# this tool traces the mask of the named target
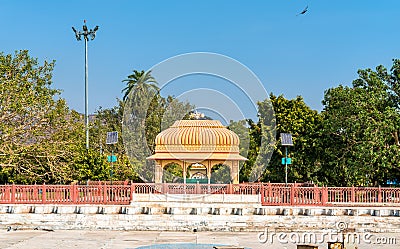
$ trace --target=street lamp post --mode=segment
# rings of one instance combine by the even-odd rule
[[[89,35],[92,41],[93,40],[99,27],[97,26],[93,29],[88,30],[87,26],[86,25],[86,20],[84,20],[83,31],[77,31],[73,26],[72,29],[75,34],[77,41],[80,41],[82,36],[84,37],[85,45],[85,118],[84,116],[85,121],[86,141],[86,149],[89,149],[89,126],[88,105],[88,47]]]

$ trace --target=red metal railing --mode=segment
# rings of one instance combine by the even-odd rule
[[[365,187],[304,187],[293,184],[290,186],[275,186],[272,184],[264,184],[262,192],[262,205],[278,205],[282,206],[286,205],[299,206],[400,206],[400,188]]]
[[[163,183],[159,184],[153,183],[138,183],[111,185],[106,182],[101,183],[82,185],[0,185],[0,204],[122,204],[129,204],[133,199],[133,195],[138,194],[223,194],[250,195],[260,195],[262,205],[271,206],[377,206],[383,205],[388,206],[400,206],[400,188],[362,187],[328,187],[306,186],[299,184],[253,183],[231,184],[199,184]]]
[[[0,203],[3,204],[128,204],[132,201],[131,194],[133,192],[130,185],[107,185],[102,185],[4,185],[0,186]]]

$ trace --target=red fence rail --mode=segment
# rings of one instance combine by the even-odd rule
[[[366,187],[328,187],[306,186],[299,184],[251,183],[235,184],[187,184],[163,183],[159,184],[153,183],[138,183],[111,185],[106,182],[104,183],[82,185],[0,185],[0,204],[122,204],[128,204],[132,202],[134,195],[139,194],[225,194],[248,195],[259,195],[261,200],[261,204],[267,206],[378,206],[382,205],[391,206],[400,206],[400,188]]]
[[[0,186],[0,204],[129,204],[132,200],[131,195],[132,193],[130,185],[109,185],[103,184],[105,185],[4,185]]]
[[[275,186],[272,184],[264,184],[263,187],[261,201],[263,205],[276,205],[283,206],[287,205],[298,206],[400,206],[400,188],[367,187],[302,187],[295,184],[287,187],[283,186]]]

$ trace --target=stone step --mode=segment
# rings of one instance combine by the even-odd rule
[[[246,231],[251,232],[286,233],[308,231],[324,231],[332,233],[365,233],[369,232],[378,233],[400,233],[400,217],[353,216],[306,216],[252,215],[227,215],[219,214],[213,215],[207,214],[185,215],[176,215],[162,214],[158,215],[134,214],[88,214],[68,213],[70,214],[52,213],[48,214],[26,213],[16,214],[4,213],[0,215],[0,229],[5,229],[10,226],[20,229],[51,229],[55,230],[76,229],[84,229],[93,230],[97,229],[118,230],[155,231],[226,231],[235,232]]]

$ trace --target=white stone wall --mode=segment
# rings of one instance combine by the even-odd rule
[[[332,208],[320,207],[262,207],[252,203],[217,203],[209,204],[205,203],[159,202],[140,202],[124,206],[110,205],[0,205],[0,228],[5,228],[9,226],[21,229],[81,229],[142,230],[165,231],[216,231],[261,231],[266,228],[277,231],[287,231],[336,229],[335,225],[339,222],[345,223],[348,229],[358,232],[400,232],[400,208],[360,208],[336,207]]]

